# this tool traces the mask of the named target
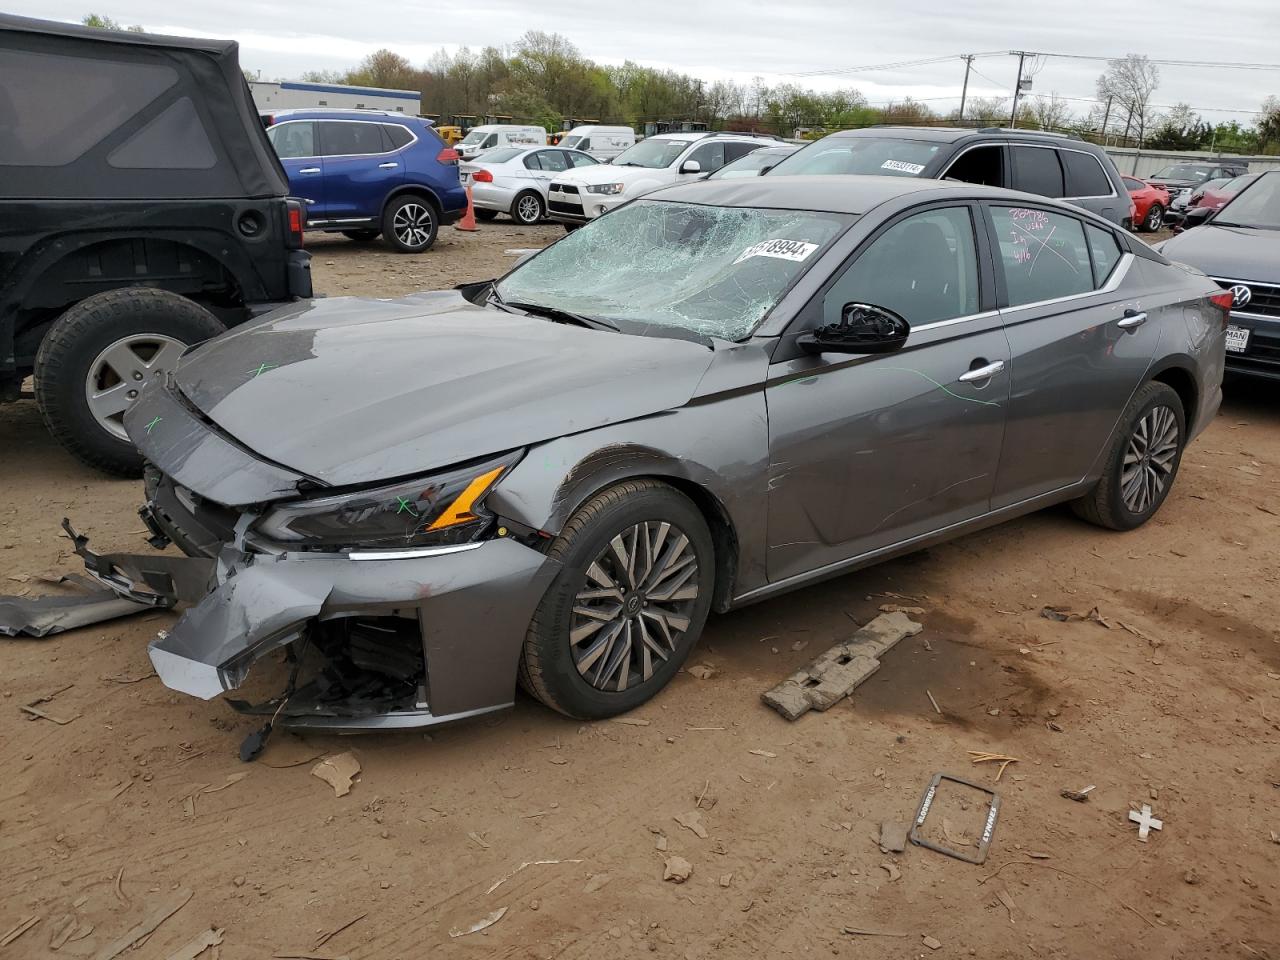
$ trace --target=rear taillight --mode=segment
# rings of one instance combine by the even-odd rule
[[[472,179],[476,182],[490,183],[494,180],[492,173],[484,169],[478,169],[472,173]]]
[[[287,245],[292,249],[303,249],[303,235],[306,221],[305,210],[300,200],[286,199],[287,230]]]
[[[445,163],[457,163],[460,158],[459,153],[451,147],[445,146],[438,154],[436,158],[438,162]]]
[[[1232,292],[1228,291],[1225,291],[1211,295],[1209,299],[1214,305],[1223,311],[1221,323],[1224,330],[1228,326],[1229,314],[1234,302],[1234,296]]]

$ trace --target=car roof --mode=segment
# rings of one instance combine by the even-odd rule
[[[1044,131],[991,127],[975,128],[892,125],[879,125],[855,129],[836,131],[827,136],[832,137],[883,137],[887,135],[908,139],[935,142],[954,142],[967,138],[998,139],[1020,139],[1029,138],[1068,143],[1074,148],[1098,148],[1092,144],[1070,135]]]
[[[0,31],[48,35],[64,37],[79,37],[100,42],[122,43],[133,46],[152,46],[222,53],[237,49],[238,45],[235,41],[172,36],[156,34],[110,30],[60,22],[0,14]]]
[[[1064,206],[1057,201],[1023,192],[965,183],[917,178],[852,175],[796,175],[732,179],[711,179],[671,185],[646,195],[649,199],[731,207],[777,208],[860,215],[888,201],[916,194],[922,199],[1002,199]],[[1085,212],[1075,208],[1068,208],[1079,214]]]

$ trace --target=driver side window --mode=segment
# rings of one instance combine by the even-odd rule
[[[826,326],[840,322],[843,305],[853,302],[874,305],[896,312],[914,326],[979,313],[977,256],[972,218],[968,206],[933,209],[903,219],[884,232],[849,265],[824,298],[822,323]]]
[[[703,144],[690,153],[682,163],[692,160],[700,163],[700,172],[704,174],[716,171],[725,164],[725,146],[724,141]]]

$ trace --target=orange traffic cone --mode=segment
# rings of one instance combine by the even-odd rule
[[[472,189],[470,185],[466,186],[467,204],[466,210],[462,218],[455,226],[456,229],[466,231],[474,232],[478,230],[472,198]]]

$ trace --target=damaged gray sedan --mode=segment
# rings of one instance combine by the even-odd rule
[[[149,651],[165,685],[203,699],[238,689],[266,654],[280,674],[280,695],[232,705],[293,725],[345,729],[425,726],[509,707],[518,683],[549,707],[578,718],[608,717],[646,702],[679,671],[712,611],[724,611],[1062,501],[1099,525],[1126,530],[1147,521],[1169,494],[1185,444],[1207,425],[1219,405],[1226,315],[1217,285],[1081,209],[1005,190],[899,178],[766,178],[676,185],[620,208],[523,262],[500,280],[396,299],[326,299],[290,306],[190,351],[164,381],[147,386],[125,423],[148,462],[144,515],[158,547],[173,541],[188,557],[96,556],[80,537],[76,547],[98,580],[142,602],[191,604]]]

